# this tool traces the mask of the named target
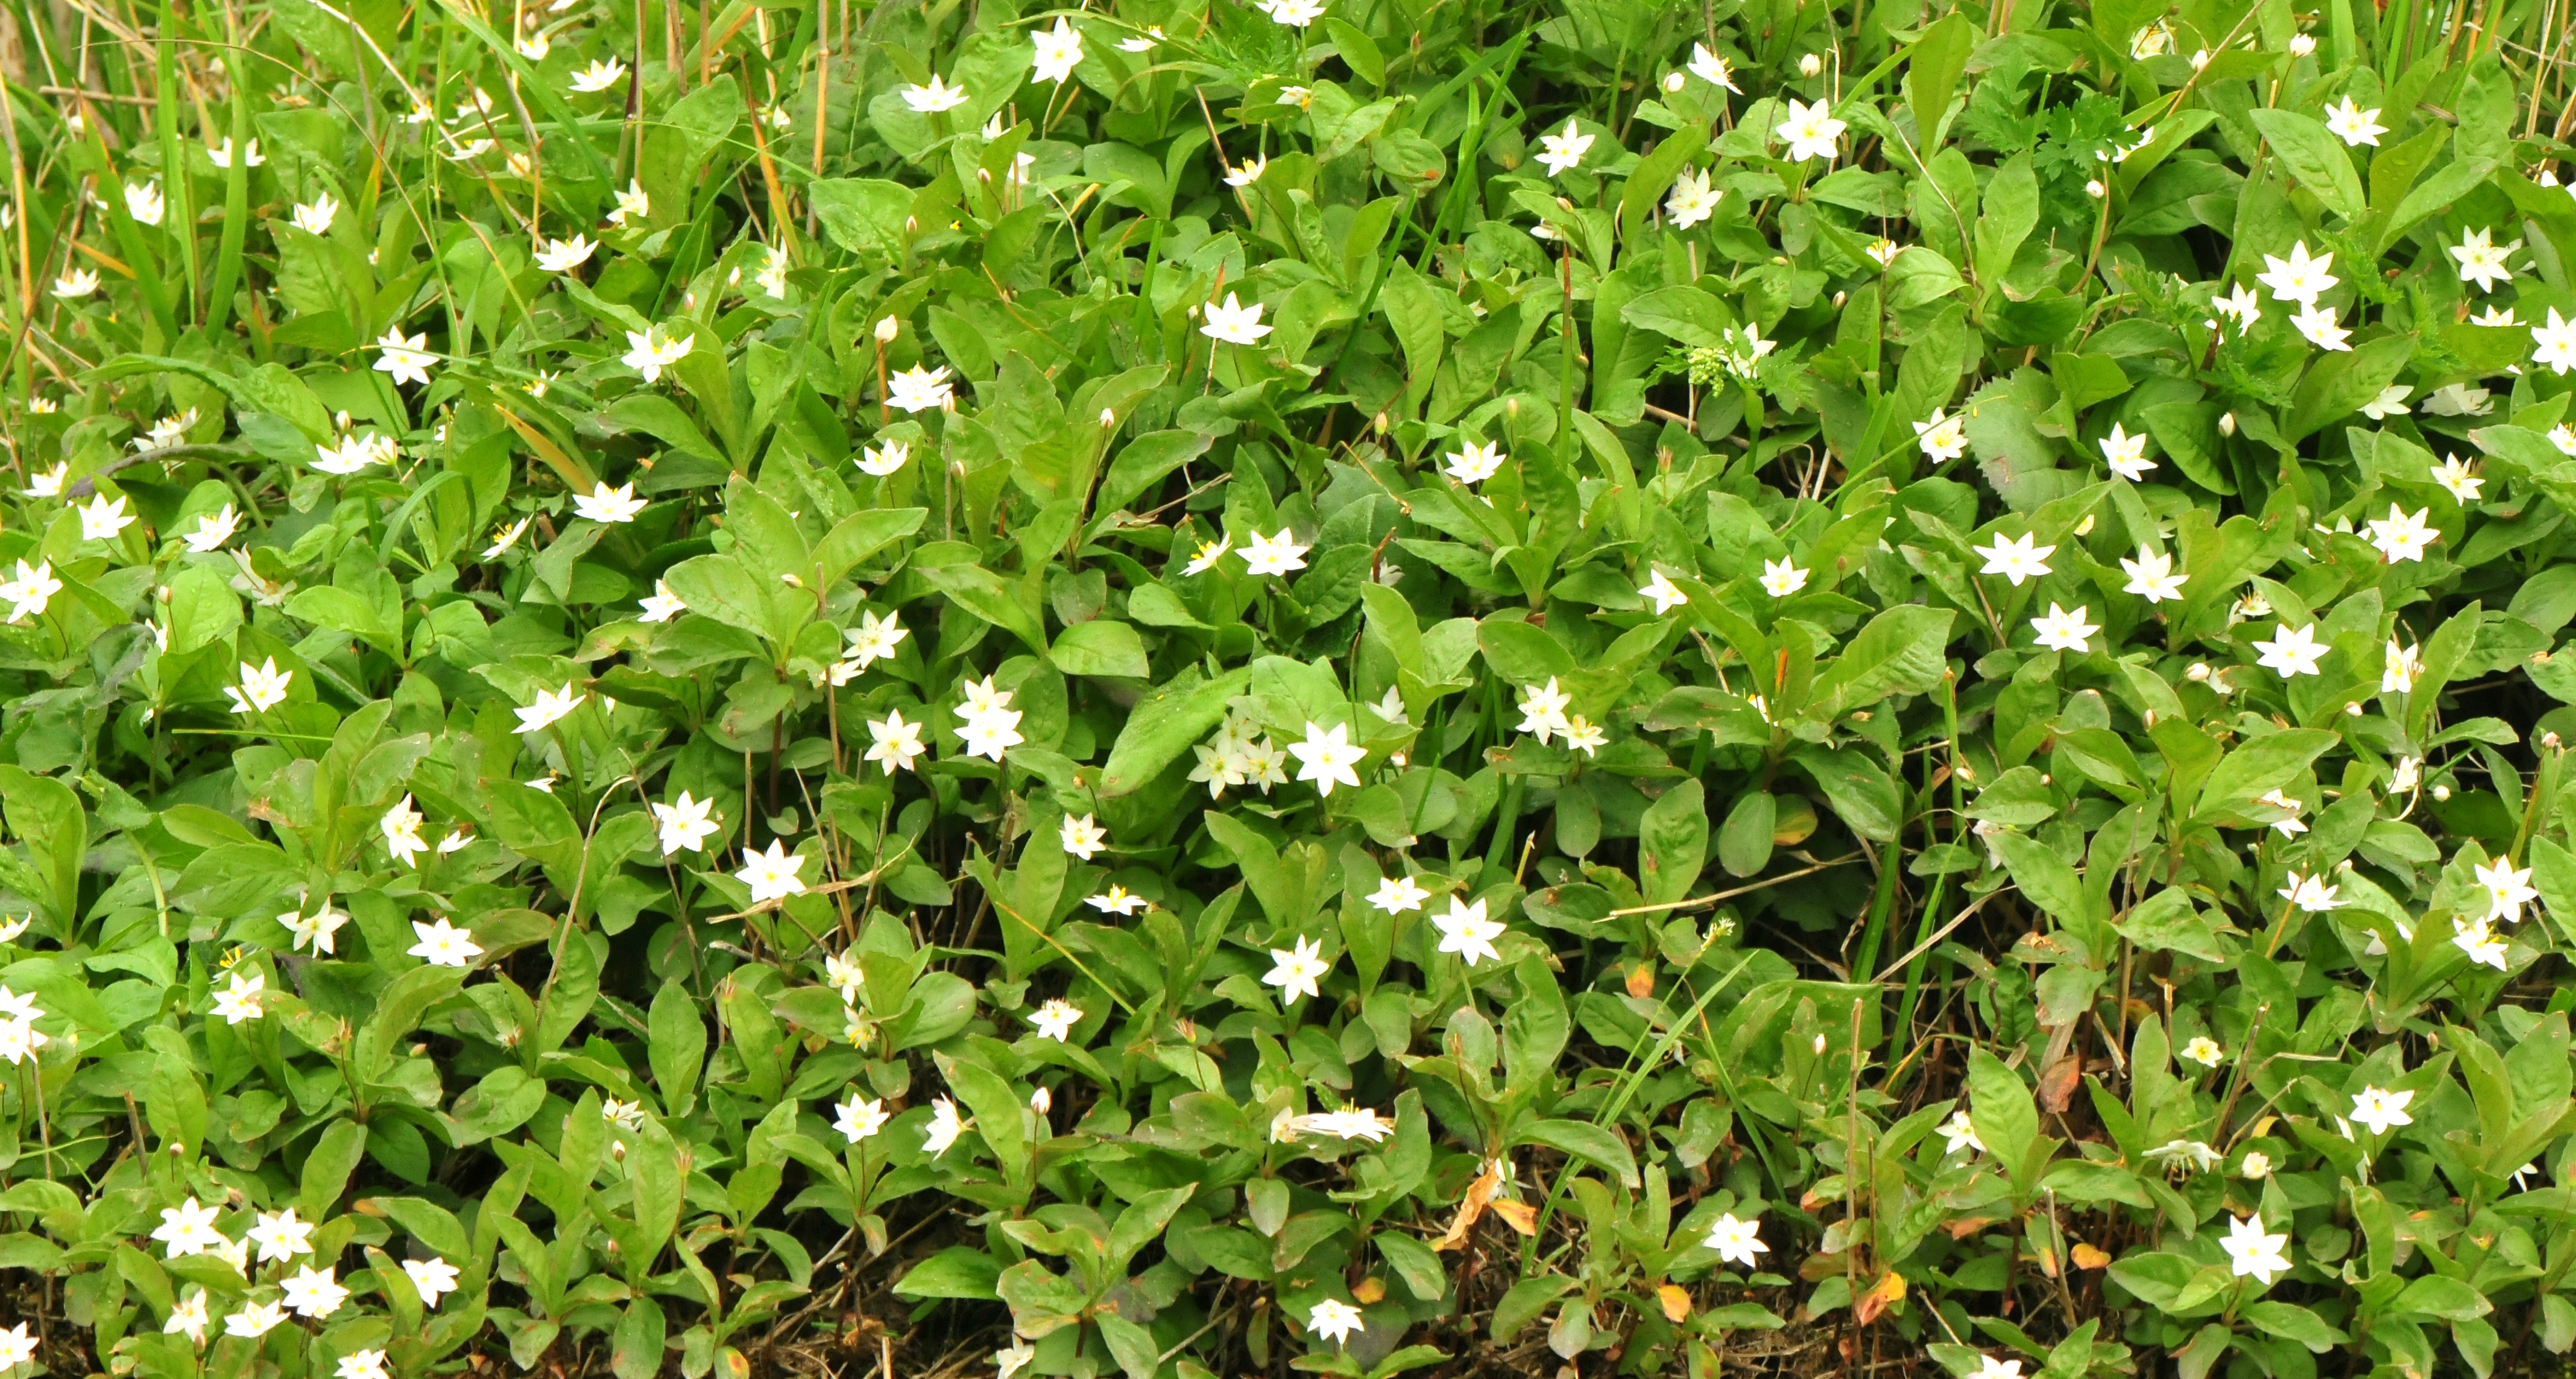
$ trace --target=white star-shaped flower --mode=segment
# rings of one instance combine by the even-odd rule
[[[935,1158],[943,1155],[958,1139],[966,1127],[966,1122],[960,1119],[952,1099],[943,1096],[935,1099],[933,1106],[933,1120],[925,1129],[924,1148]]]
[[[220,1207],[216,1205],[201,1205],[196,1197],[191,1194],[180,1207],[162,1209],[160,1215],[162,1224],[150,1233],[150,1239],[165,1243],[165,1258],[174,1259],[208,1253],[229,1241],[214,1225]]]
[[[535,265],[550,273],[568,273],[588,261],[598,247],[597,243],[588,239],[585,235],[578,233],[567,239],[549,241],[540,238],[534,257]]]
[[[1960,1108],[1937,1129],[1946,1141],[1945,1154],[1957,1154],[1964,1151],[1985,1152],[1985,1147],[1976,1132],[1970,1114],[1965,1108]]]
[[[408,792],[381,816],[379,826],[389,852],[407,865],[417,866],[417,856],[429,849],[420,832],[425,817],[413,806],[413,797]]]
[[[1500,470],[1506,458],[1499,444],[1479,445],[1471,441],[1466,443],[1461,451],[1447,453],[1444,472],[1462,484],[1473,485],[1490,478]]]
[[[908,460],[910,447],[902,441],[886,441],[880,446],[864,449],[861,456],[853,462],[863,473],[880,478],[888,477],[901,470]]]
[[[222,547],[240,528],[241,516],[228,501],[216,514],[200,514],[195,531],[183,537],[183,542],[190,551],[197,553],[210,553]]]
[[[1740,90],[1732,80],[1732,70],[1728,63],[1704,44],[1695,42],[1687,70],[1705,81],[1729,91],[1741,94]]]
[[[423,384],[430,382],[429,367],[436,362],[436,356],[425,351],[426,332],[405,337],[397,325],[388,328],[376,343],[379,354],[373,369],[389,374],[394,384],[412,383]]]
[[[114,541],[128,527],[140,519],[127,510],[127,499],[120,495],[111,500],[108,495],[102,493],[94,496],[91,502],[78,508],[82,541]]]
[[[1221,342],[1247,346],[1255,345],[1274,328],[1261,323],[1262,304],[1257,301],[1247,306],[1239,304],[1236,293],[1229,291],[1222,303],[1211,302],[1206,305],[1201,333]]]
[[[2286,1232],[2277,1234],[2267,1233],[2259,1216],[2232,1220],[2227,1235],[2220,1241],[2229,1260],[2232,1276],[2253,1277],[2267,1286],[2276,1275],[2287,1272],[2292,1266],[2282,1250],[2289,1238]]]
[[[1280,988],[1282,1003],[1292,1002],[1302,997],[1320,996],[1318,981],[1330,972],[1332,966],[1321,958],[1322,941],[1297,937],[1289,950],[1269,949],[1275,967],[1261,979],[1266,984]]]
[[[1730,1212],[1722,1215],[1712,1225],[1702,1243],[1707,1248],[1716,1251],[1722,1261],[1736,1263],[1746,1268],[1758,1268],[1758,1256],[1770,1250],[1759,1238],[1759,1218],[1739,1219]]]
[[[1034,66],[1032,81],[1060,84],[1070,76],[1082,57],[1082,38],[1061,15],[1057,17],[1053,30],[1033,30],[1031,34]]]
[[[2344,141],[2348,147],[2369,146],[2378,147],[2378,136],[2391,131],[2375,122],[2382,111],[2377,108],[2361,109],[2348,94],[2337,107],[2327,107],[2325,123],[2329,131]]]
[[[1579,166],[1585,154],[1595,141],[1595,136],[1581,133],[1575,120],[1570,117],[1563,129],[1557,133],[1543,134],[1540,139],[1541,149],[1537,158],[1550,177],[1559,176]]]
[[[673,592],[665,581],[657,578],[653,592],[639,601],[641,611],[639,621],[656,624],[667,622],[688,609],[686,603]]]
[[[1124,917],[1151,907],[1151,902],[1132,892],[1127,891],[1121,884],[1113,883],[1104,893],[1086,898],[1085,903],[1104,913],[1114,913]]]
[[[512,548],[529,527],[532,519],[523,517],[510,526],[497,532],[493,542],[482,554],[481,558],[487,560],[495,559]]]
[[[1980,574],[2005,576],[2015,588],[2032,578],[2045,576],[2051,572],[2045,561],[2056,549],[2054,545],[2042,546],[2035,544],[2035,533],[2027,533],[2017,538],[2008,538],[1997,532],[1988,548],[1971,548],[1986,561]]]
[[[2215,1068],[2223,1062],[2225,1057],[2223,1048],[2213,1039],[2206,1035],[2199,1035],[2190,1040],[2180,1052],[2180,1056],[2208,1068]]]
[[[781,840],[773,839],[765,852],[745,852],[741,868],[733,876],[751,888],[751,904],[758,905],[804,893],[807,887],[798,874],[806,858],[803,854],[787,854]]]
[[[1805,161],[1811,158],[1822,158],[1831,162],[1837,155],[1837,140],[1847,127],[1845,122],[1831,117],[1825,100],[1806,106],[1793,97],[1787,103],[1787,117],[1773,132],[1789,144],[1785,157],[1792,161]]]
[[[2366,416],[2375,421],[2385,420],[2389,415],[2409,415],[2411,411],[2405,401],[2414,391],[2409,385],[2391,384],[2382,390],[2372,401],[2365,403],[2361,409]]]
[[[607,90],[624,78],[628,70],[623,63],[613,58],[593,60],[589,65],[573,74],[570,80],[572,90],[579,94],[594,94]]]
[[[573,496],[574,508],[578,516],[602,524],[620,524],[632,522],[649,506],[649,500],[635,497],[633,482],[612,489],[602,481],[597,481],[591,494]]]
[[[2487,919],[2518,922],[2522,906],[2538,898],[2538,892],[2529,883],[2533,873],[2530,868],[2517,869],[2512,866],[2510,858],[2498,858],[2490,864],[2472,867],[2477,881],[2491,901]]]
[[[2283,624],[2276,629],[2274,640],[2257,640],[2252,644],[2260,653],[2258,664],[2277,673],[2285,680],[2301,675],[2320,675],[2318,663],[2331,646],[2316,640],[2314,624],[2296,629]]]
[[[1327,1298],[1317,1301],[1309,1312],[1308,1326],[1321,1341],[1345,1341],[1349,1335],[1363,1330],[1362,1313],[1358,1307],[1335,1299]]]
[[[637,180],[630,179],[629,189],[614,193],[614,207],[606,219],[610,225],[625,226],[630,219],[641,219],[650,216],[650,197]]]
[[[275,666],[273,657],[266,657],[260,666],[254,667],[245,662],[239,664],[239,687],[225,687],[224,692],[233,704],[232,712],[237,715],[247,715],[273,708],[286,700],[293,671],[280,672]]]
[[[230,974],[227,988],[213,993],[214,998],[211,1013],[224,1019],[229,1026],[261,1018],[262,1013],[260,1000],[265,988],[265,974],[254,972],[247,975],[237,971]]]
[[[1804,588],[1810,572],[1796,567],[1791,559],[1784,558],[1776,562],[1765,559],[1764,570],[1758,581],[1767,593],[1774,598],[1786,598]]]
[[[437,1256],[422,1260],[404,1260],[401,1267],[426,1308],[436,1310],[442,1297],[457,1290],[461,1271]]]
[[[257,1258],[259,1262],[288,1262],[296,1256],[314,1253],[310,1242],[316,1223],[299,1220],[295,1207],[290,1206],[280,1213],[258,1213],[255,1224],[246,1234],[250,1242],[258,1247]]]
[[[1673,608],[1687,602],[1687,595],[1670,581],[1661,570],[1650,570],[1650,580],[1637,591],[1639,596],[1654,603],[1658,617],[1669,615]]]
[[[1293,530],[1284,527],[1274,535],[1266,537],[1255,531],[1241,552],[1250,574],[1281,576],[1307,567],[1303,556],[1311,548],[1295,544]]]
[[[1097,823],[1094,815],[1073,816],[1068,814],[1060,821],[1060,840],[1064,851],[1087,862],[1109,845],[1108,831]]]
[[[900,95],[907,106],[916,113],[940,113],[962,106],[968,99],[968,93],[962,85],[952,86],[943,85],[941,78],[935,72],[928,86],[910,85],[901,88]]]
[[[2082,652],[2088,649],[2089,638],[2102,629],[2086,620],[2089,609],[2081,605],[2070,613],[2052,600],[2048,614],[2030,620],[2040,647],[2054,650]]]
[[[2351,1119],[2378,1134],[2386,1135],[2393,1126],[2412,1125],[2413,1121],[2406,1109],[2415,1095],[2412,1090],[2389,1091],[2366,1085],[2363,1091],[2354,1095]]]
[[[1029,1022],[1038,1037],[1060,1043],[1066,1042],[1070,1033],[1084,1018],[1084,1011],[1079,1007],[1059,997],[1046,1002],[1030,1015]]]
[[[1419,911],[1431,893],[1422,887],[1410,876],[1382,878],[1367,900],[1371,905],[1390,915],[1407,911]]]
[[[1481,899],[1462,905],[1459,897],[1452,895],[1448,912],[1431,920],[1439,937],[1437,952],[1458,954],[1467,966],[1472,967],[1482,958],[1499,960],[1500,954],[1492,941],[1507,931],[1503,922],[1488,920],[1485,902]]]
[[[417,943],[405,951],[410,955],[419,957],[432,966],[460,968],[470,967],[474,959],[485,951],[473,941],[470,929],[454,926],[445,916],[438,916],[430,923],[412,921]]]
[[[336,1282],[333,1269],[305,1266],[295,1274],[279,1280],[285,1305],[297,1314],[310,1319],[326,1318],[339,1309],[350,1296],[350,1290]]]
[[[879,763],[888,777],[900,770],[914,770],[913,760],[928,750],[920,735],[923,723],[905,721],[899,710],[889,710],[888,717],[881,721],[869,720],[868,727],[872,744],[865,754],[865,759]]]
[[[2518,239],[2499,247],[2492,242],[2492,230],[2488,228],[2465,231],[2463,244],[2446,249],[2457,263],[2460,282],[2477,284],[2481,291],[2492,292],[2498,283],[2509,283],[2514,275],[2508,264],[2510,256],[2521,249],[2522,241]]]
[[[311,203],[298,203],[293,206],[290,219],[296,227],[316,236],[327,234],[337,215],[340,206],[326,189]]]
[[[2255,276],[2272,290],[2275,299],[2305,306],[2314,304],[2322,294],[2333,289],[2340,281],[2327,272],[2334,258],[2332,252],[2312,257],[2302,239],[2294,245],[2292,255],[2287,260],[2267,254],[2263,256],[2268,270]]]
[[[1571,705],[1571,697],[1560,690],[1556,677],[1551,676],[1543,685],[1525,687],[1516,706],[1523,716],[1517,730],[1535,735],[1542,744],[1551,741],[1553,736],[1566,730],[1568,720],[1564,711]]]
[[[2439,530],[2428,525],[2429,507],[2408,516],[2397,504],[2392,504],[2387,519],[2373,519],[2367,523],[2371,541],[2388,563],[2422,562],[2427,547],[2440,535]]]
[[[2328,352],[2349,352],[2351,331],[2339,325],[2337,309],[2320,304],[2309,304],[2291,316],[2291,323],[2298,332],[2313,345]]]
[[[694,343],[695,333],[675,338],[658,322],[641,332],[625,331],[630,348],[620,361],[637,370],[646,384],[657,383],[662,372],[690,354]]]
[[[523,734],[542,731],[570,714],[588,696],[567,682],[558,693],[539,690],[534,705],[514,709],[519,722],[515,732]]]
[[[1710,170],[1692,169],[1683,172],[1676,180],[1664,208],[1676,229],[1688,229],[1710,219],[1723,198],[1723,191],[1713,185]]]
[[[2130,436],[2116,422],[2109,435],[2098,443],[2110,469],[2122,478],[2135,482],[2141,481],[2146,474],[2158,466],[2144,456],[2148,438],[2143,434]]]
[[[1328,732],[1311,720],[1306,724],[1306,738],[1301,742],[1287,744],[1287,751],[1301,763],[1296,780],[1315,782],[1320,795],[1329,796],[1337,784],[1357,788],[1362,783],[1353,768],[1367,756],[1367,747],[1349,742],[1347,725],[1337,724]]]
[[[225,1318],[225,1334],[230,1337],[257,1338],[285,1322],[288,1313],[278,1304],[271,1302],[251,1303]]]
[[[2536,324],[2530,327],[2535,347],[2533,358],[2534,364],[2550,367],[2555,374],[2563,375],[2576,366],[2576,324],[2564,320],[2556,307],[2547,309],[2545,324]]]
[[[928,410],[946,409],[954,403],[953,385],[948,379],[949,369],[944,365],[934,369],[925,369],[917,365],[891,375],[885,401],[890,407],[910,414]]]
[[[2137,560],[2121,558],[2118,564],[2129,577],[2123,591],[2143,597],[2151,604],[2180,599],[2188,576],[2172,572],[2171,555],[2155,552],[2142,545]]]
[[[833,1126],[851,1144],[876,1136],[891,1119],[891,1114],[885,1109],[883,1100],[865,1100],[853,1092],[849,1099],[836,1107],[837,1114]]]
[[[712,817],[713,799],[697,800],[685,788],[670,804],[652,803],[650,807],[658,831],[661,854],[667,858],[682,850],[703,851],[706,838],[722,829],[722,825]]]

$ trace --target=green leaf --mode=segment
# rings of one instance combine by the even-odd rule
[[[2008,1174],[2018,1175],[2038,1137],[2039,1123],[2035,1099],[2019,1075],[1981,1047],[1970,1051],[1968,1077],[1970,1119],[1982,1144]]]
[[[706,1024],[697,1002],[678,982],[665,982],[655,996],[649,1009],[649,1058],[654,1084],[667,1116],[686,1117],[696,1102],[699,1073],[708,1041]]]
[[[2316,118],[2292,109],[2259,105],[2246,114],[2288,171],[2329,209],[2349,220],[2358,219],[2366,203],[2363,191],[2345,146]]]
[[[1944,656],[1955,612],[1916,604],[1901,604],[1881,612],[1846,645],[1842,653],[1818,671],[1809,695],[1814,715],[1821,721],[1832,722],[1895,694],[1921,694],[1936,686],[1948,667]]]
[[[1640,823],[1640,882],[1646,901],[1666,905],[1686,898],[1698,879],[1706,855],[1709,826],[1701,783],[1695,779],[1683,781],[1666,791],[1645,810]]]
[[[1778,803],[1768,791],[1748,790],[1737,798],[1719,831],[1717,852],[1721,866],[1732,876],[1746,877],[1758,874],[1768,863],[1772,855]]]
[[[981,1249],[953,1246],[937,1252],[909,1270],[891,1286],[897,1296],[915,1300],[945,1298],[992,1301],[1000,1300],[996,1288],[1001,1272],[1000,1263]]]
[[[1537,1121],[1520,1131],[1515,1143],[1537,1144],[1552,1148],[1611,1171],[1623,1185],[1634,1188],[1642,1183],[1633,1156],[1626,1142],[1609,1128],[1593,1122],[1561,1119]]]
[[[1149,784],[1224,721],[1229,701],[1242,691],[1249,678],[1249,669],[1239,669],[1200,683],[1191,670],[1147,696],[1132,709],[1102,771],[1098,793],[1106,797],[1124,796]]]
[[[1135,629],[1126,623],[1105,619],[1097,619],[1064,629],[1047,653],[1058,669],[1069,675],[1142,680],[1150,678],[1151,672],[1145,648]]]

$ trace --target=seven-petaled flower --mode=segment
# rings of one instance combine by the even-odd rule
[[[1560,176],[1578,166],[1597,136],[1581,133],[1575,119],[1569,118],[1562,131],[1541,135],[1538,159],[1550,176]]]
[[[1846,122],[1830,116],[1827,102],[1821,100],[1807,106],[1793,97],[1788,100],[1786,118],[1773,132],[1789,144],[1785,155],[1791,162],[1819,158],[1831,161],[1837,156],[1837,140],[1847,127]]]
[[[2391,131],[2376,122],[2381,110],[2377,108],[2361,109],[2348,94],[2337,107],[2327,107],[2325,123],[2328,130],[2344,141],[2348,147],[2369,146],[2378,147],[2378,136]]]
[[[2141,546],[2137,560],[2121,557],[2118,563],[2129,578],[2122,591],[2139,595],[2152,604],[2168,600],[2180,600],[2188,576],[2173,572],[2171,556]]]
[[[2293,1266],[2282,1251],[2289,1238],[2287,1233],[2266,1233],[2262,1219],[2258,1216],[2231,1220],[2228,1233],[2220,1242],[2229,1262],[2232,1276],[2253,1277],[2263,1284],[2271,1283],[2275,1275],[2286,1272]]]
[[[1268,950],[1274,964],[1273,969],[1261,979],[1264,983],[1280,988],[1282,1003],[1319,995],[1318,980],[1329,973],[1331,964],[1322,959],[1322,941],[1297,937],[1288,951],[1274,948]]]
[[[473,941],[470,929],[456,927],[445,916],[438,916],[430,923],[412,922],[417,941],[406,953],[421,958],[430,965],[460,968],[470,967],[474,958],[481,956],[484,950]]]
[[[1433,919],[1432,923],[1439,936],[1437,952],[1458,954],[1465,964],[1472,967],[1482,958],[1499,960],[1501,954],[1492,941],[1505,932],[1505,924],[1487,918],[1487,907],[1482,898],[1465,905],[1453,894],[1448,912]]]
[[[2045,559],[2057,549],[2054,545],[2036,545],[2034,532],[2015,538],[2008,538],[1997,532],[1990,547],[1971,548],[1986,561],[1980,573],[1987,575],[2001,575],[2016,588],[2030,578],[2045,576],[2051,573]]]
[[[2256,640],[2252,645],[2259,651],[2258,664],[2274,671],[2286,680],[2301,675],[2320,675],[2319,662],[2331,645],[2317,640],[2315,624],[2293,628],[2284,623],[2277,627],[2273,640]]]
[[[1721,1261],[1736,1263],[1748,1268],[1758,1267],[1758,1255],[1769,1251],[1769,1247],[1759,1239],[1759,1218],[1740,1219],[1730,1212],[1721,1215],[1712,1225],[1702,1243],[1707,1248],[1716,1251]]]
[[[806,884],[798,874],[807,858],[804,854],[790,854],[785,851],[781,840],[773,838],[766,851],[746,851],[734,878],[750,888],[752,904],[759,905],[801,894],[807,890]]]
[[[1229,291],[1222,303],[1206,303],[1202,333],[1221,342],[1247,346],[1256,344],[1274,328],[1260,321],[1263,306],[1259,301],[1242,306],[1234,292]]]
[[[2415,1095],[2412,1089],[2391,1092],[2366,1084],[2361,1092],[2354,1094],[2351,1120],[2378,1134],[2387,1134],[2392,1127],[2412,1124],[2413,1120],[2406,1109]]]
[[[2046,649],[2081,652],[2088,648],[2089,638],[2102,629],[2086,620],[2089,609],[2081,605],[2070,612],[2052,600],[2047,615],[2031,619],[2038,645]]]

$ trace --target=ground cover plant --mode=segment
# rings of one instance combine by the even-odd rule
[[[2575,939],[2575,344],[2567,4],[1653,1],[1117,0],[1115,5],[69,0],[1,13],[6,464],[0,536],[0,1374],[237,1375],[1499,1375],[2410,1376],[2554,1373],[2576,1342]]]

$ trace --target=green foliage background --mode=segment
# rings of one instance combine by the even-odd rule
[[[447,1372],[1124,1374],[1685,1373],[1871,1365],[1992,1378],[2525,1372],[2576,1345],[2568,947],[2576,499],[2565,4],[1723,0],[1718,4],[1132,0],[1074,11],[909,0],[528,5],[84,0],[6,12],[8,497],[0,501],[1,1262],[12,1270],[6,1372],[334,1376]]]

